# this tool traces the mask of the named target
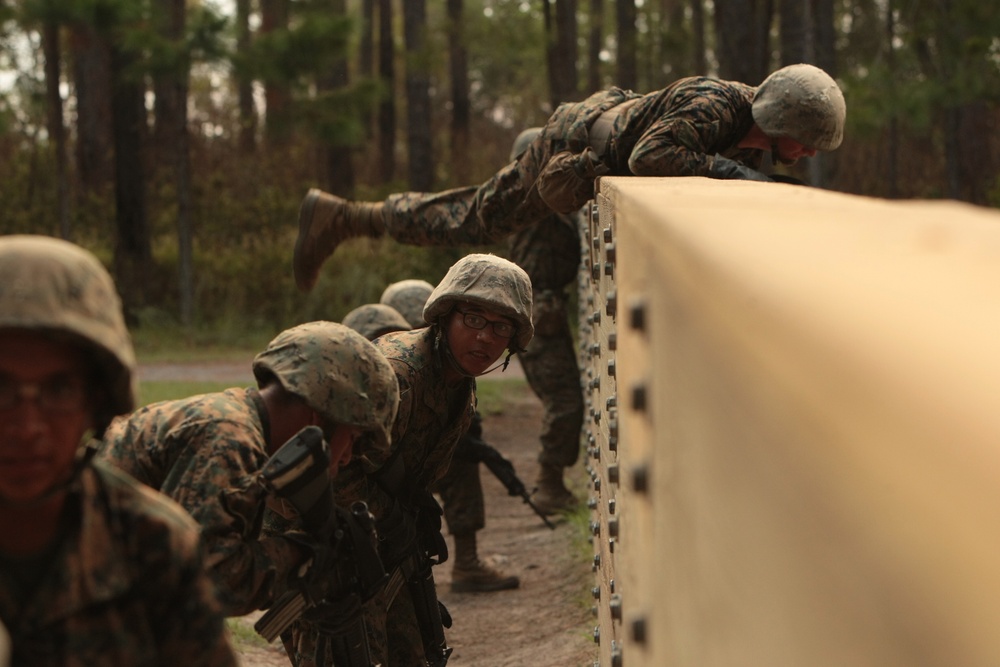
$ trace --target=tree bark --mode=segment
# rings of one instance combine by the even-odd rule
[[[603,47],[604,31],[604,22],[603,18],[604,8],[604,0],[590,0],[590,15],[587,66],[587,94],[600,90],[604,87],[601,75],[601,68],[600,55]]]
[[[691,0],[690,4],[691,8],[693,41],[692,51],[693,61],[693,69],[692,74],[708,75],[706,35],[705,20],[703,0]]]
[[[112,85],[111,103],[114,146],[116,221],[117,230],[114,263],[117,282],[122,293],[123,304],[127,315],[134,317],[135,310],[146,303],[149,269],[152,257],[150,235],[146,208],[145,173],[142,152],[146,138],[144,87],[128,75],[127,68],[136,58],[117,44],[110,48]]]
[[[186,0],[158,0],[154,6],[161,36],[177,54],[172,65],[157,73],[155,80],[156,152],[163,158],[155,162],[170,166],[175,188],[176,226],[178,245],[178,285],[180,322],[189,326],[194,320],[194,286],[192,186],[187,101],[189,88],[190,62],[185,43],[186,21]]]
[[[578,98],[577,64],[578,52],[577,38],[578,34],[577,21],[577,0],[556,0],[556,10],[555,14],[556,24],[556,77],[555,86],[559,102],[572,101]]]
[[[266,105],[265,126],[265,131],[268,141],[272,144],[278,146],[287,144],[291,128],[291,123],[289,119],[291,95],[287,82],[269,81],[265,85],[265,101]],[[287,29],[289,18],[289,0],[260,0],[261,12],[261,22],[260,33],[265,34],[275,31]]]
[[[80,195],[104,195],[112,185],[114,178],[113,143],[111,121],[111,58],[107,43],[99,34],[94,25],[81,22],[71,26],[71,44],[77,113],[76,170],[81,188]]]
[[[63,100],[60,92],[61,68],[60,26],[54,21],[44,21],[42,29],[42,43],[45,62],[45,74],[47,121],[47,127],[53,150],[55,162],[59,233],[63,239],[72,240],[72,236],[66,131],[63,112]]]
[[[772,11],[771,0],[715,0],[715,21],[717,50],[721,77],[754,85],[758,85],[769,72],[769,30]]]
[[[635,89],[638,83],[636,45],[636,9],[634,0],[617,0],[615,4],[616,12],[616,30],[618,47],[617,51],[616,84],[620,87],[628,89]]]
[[[378,0],[378,29],[379,33],[378,54],[379,77],[383,86],[384,92],[377,111],[378,139],[377,150],[377,178],[379,183],[387,183],[393,180],[395,173],[396,112],[395,103],[395,54],[393,28],[392,0]]]
[[[408,0],[404,4],[404,39],[407,53],[406,76],[408,169],[408,178],[411,189],[418,191],[429,191],[433,189],[434,173],[430,100],[430,78],[425,64],[426,16],[426,0]]]
[[[336,144],[327,144],[320,149],[325,168],[327,191],[343,195],[348,198],[353,198],[355,188],[354,155],[354,147],[346,143]],[[320,77],[316,87],[321,90],[334,90],[347,87],[350,82],[347,58],[343,56],[338,58],[326,76]],[[329,0],[330,9],[334,14],[343,15],[347,12],[345,0]],[[353,109],[344,111],[346,113],[355,113]]]
[[[253,82],[246,74],[238,74],[237,86],[239,126],[238,131],[238,145],[240,153],[244,155],[254,154],[256,147],[257,117],[253,95]],[[236,0],[236,49],[238,54],[243,55],[247,54],[251,46],[252,34],[250,26],[251,0]]]
[[[469,157],[469,142],[471,115],[471,105],[469,95],[468,57],[465,36],[463,8],[464,0],[447,0],[450,75],[452,100],[450,168],[455,181],[467,178],[471,168]]]

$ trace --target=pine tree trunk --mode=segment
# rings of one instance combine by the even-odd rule
[[[45,21],[42,30],[42,42],[45,61],[45,78],[48,133],[52,141],[55,160],[58,217],[60,237],[72,241],[72,237],[66,130],[63,112],[63,102],[60,91],[61,67],[60,27],[55,21]]]
[[[463,0],[447,0],[448,15],[450,71],[452,99],[450,164],[453,180],[458,181],[467,178],[471,168],[469,158],[469,141],[471,114],[471,105],[469,97],[468,57],[465,39],[463,8]]]
[[[377,118],[378,131],[377,166],[377,178],[379,183],[386,183],[394,180],[395,170],[396,113],[395,102],[395,53],[393,29],[393,13],[391,0],[378,0],[378,30],[379,34],[378,55],[379,76],[384,89],[384,95],[378,107]]]
[[[406,76],[408,171],[408,178],[411,189],[418,191],[429,191],[433,189],[434,173],[430,100],[430,79],[424,61],[426,37],[426,0],[408,0],[404,4],[404,39],[407,53]]]

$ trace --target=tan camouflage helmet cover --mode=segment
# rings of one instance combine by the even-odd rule
[[[835,80],[820,68],[807,64],[797,64],[784,67],[774,72],[765,79],[757,89],[752,105],[752,113],[754,120],[764,133],[773,139],[787,137],[816,150],[828,151],[836,149],[842,141],[846,116],[846,104],[841,90]]]
[[[518,135],[513,143],[509,159],[512,161],[515,160],[523,154],[531,143],[542,133],[543,127],[533,127],[523,131]]]
[[[530,278],[522,268],[506,259],[490,254],[470,254],[455,263],[436,287],[425,305],[423,316],[426,321],[433,322],[452,311],[456,305],[463,303],[478,305],[510,318],[516,322],[517,332],[508,347],[514,352],[523,351],[531,340],[534,332],[531,317],[532,297]]]
[[[286,391],[303,399],[309,407],[333,423],[358,426],[372,433],[378,447],[387,449],[399,402],[398,383],[390,364],[371,342],[355,331],[342,324],[325,321],[317,321],[299,325],[282,332],[254,359],[252,368],[259,385],[263,386],[271,376],[276,377]]]
[[[429,282],[417,279],[407,279],[390,284],[383,292],[380,298],[380,303],[392,307],[404,317],[409,324],[410,328],[419,328],[426,327],[428,323],[423,318],[423,308],[434,288]]]
[[[410,323],[393,307],[383,304],[365,304],[352,310],[343,318],[342,323],[346,326],[358,332],[368,340],[372,340],[386,333],[411,329]]]
[[[95,256],[75,244],[45,236],[15,235],[0,238],[0,329],[29,330],[66,338],[79,346],[93,357],[96,370],[101,373],[100,386],[106,390],[108,400],[96,408],[94,429],[100,435],[114,416],[130,412],[135,407],[135,358],[133,346],[124,320],[120,298],[111,276]]]

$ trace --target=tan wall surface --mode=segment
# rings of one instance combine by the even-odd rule
[[[1000,665],[1000,363],[1000,214],[955,203],[880,201],[796,186],[702,179],[604,178],[597,199],[599,214],[590,221],[595,282],[580,308],[593,326],[582,328],[581,352],[589,365],[587,384],[596,582],[595,590],[601,666]]]

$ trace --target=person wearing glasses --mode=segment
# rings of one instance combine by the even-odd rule
[[[94,444],[113,417],[133,409],[135,357],[113,280],[92,253],[65,241],[39,236],[8,236],[0,239],[0,620],[10,634],[11,664],[43,667],[73,665],[136,667],[179,665],[224,667],[237,665],[213,587],[205,571],[197,525],[176,503],[94,458]]]
[[[453,540],[451,591],[463,593],[486,593],[517,588],[521,583],[517,576],[506,574],[482,561],[478,556],[477,533],[485,527],[485,500],[481,482],[479,461],[468,455],[470,439],[482,439],[482,418],[477,410],[470,427],[460,438],[448,470],[432,489],[434,493],[440,496],[444,519]],[[423,317],[423,309],[435,287],[422,280],[409,279],[393,283],[386,287],[378,304],[365,304],[350,311],[342,320],[343,324],[352,328],[371,340],[394,331],[403,331],[428,326]],[[474,313],[466,312],[464,323],[475,329],[484,329],[488,324]],[[509,339],[510,333],[498,322],[495,326]]]
[[[382,561],[391,576],[404,566],[415,528],[419,540],[436,545],[427,553],[441,563],[447,558],[447,547],[441,530],[441,509],[430,492],[453,464],[453,454],[461,436],[469,429],[476,407],[476,377],[506,367],[512,355],[524,350],[533,336],[530,281],[524,270],[508,260],[489,254],[470,254],[455,263],[429,296],[423,308],[424,328],[384,334],[373,341],[394,368],[400,389],[400,403],[387,456],[369,448],[364,437],[355,444],[360,455],[333,480],[338,502],[345,505],[360,499],[366,502],[376,518]],[[405,585],[395,590],[390,585],[365,608],[373,661],[387,667],[406,667],[425,664],[424,638],[421,634],[413,589]],[[292,628],[296,667],[328,666],[319,641],[319,631],[310,621],[300,621]],[[479,483],[478,464],[467,473]],[[377,463],[374,469],[367,469],[359,462]]]

